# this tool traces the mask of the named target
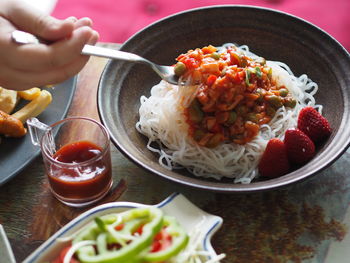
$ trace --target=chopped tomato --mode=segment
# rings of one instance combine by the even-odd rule
[[[186,67],[188,70],[197,68],[199,66],[199,62],[198,62],[193,58],[186,58],[182,61],[180,62],[183,62],[186,66]]]
[[[210,75],[207,79],[207,83],[205,83],[209,86],[213,85],[215,82],[217,78],[215,75]]]
[[[202,48],[203,53],[206,54],[210,54],[216,51],[216,48],[214,46],[210,45],[209,46]]]

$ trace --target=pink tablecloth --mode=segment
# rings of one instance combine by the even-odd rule
[[[239,4],[263,6],[287,12],[307,20],[313,23],[328,32],[350,51],[350,0],[245,0],[241,1],[233,0],[137,0],[58,0],[57,5],[52,14],[59,18],[64,18],[70,16],[82,17],[87,16],[93,19],[94,23],[94,28],[101,34],[101,41],[121,43],[140,29],[157,20],[173,13],[192,8],[217,4]]]

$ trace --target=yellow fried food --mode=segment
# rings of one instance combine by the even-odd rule
[[[17,104],[18,100],[19,100],[17,92],[12,90],[8,90],[1,87],[0,88],[0,110],[8,114],[10,114],[14,109]]]
[[[0,134],[3,134],[10,137],[21,137],[25,135],[26,134],[26,130],[24,127],[22,122],[16,118],[0,110]]]
[[[41,89],[39,88],[35,87],[27,90],[22,91],[18,91],[18,93],[19,97],[30,101],[38,97],[39,95],[40,97]]]
[[[18,119],[23,123],[28,119],[32,117],[35,117],[42,113],[51,102],[52,101],[52,97],[51,93],[46,90],[41,90],[40,95],[31,101],[26,105],[22,108],[13,114],[10,116],[12,116]]]

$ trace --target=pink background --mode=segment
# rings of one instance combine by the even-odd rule
[[[236,4],[253,5],[267,7],[287,12],[307,20],[323,29],[334,37],[345,47],[350,51],[350,0],[333,0],[329,1],[323,0],[245,0],[241,1],[233,0],[172,0],[93,0],[58,0],[57,4],[53,12],[54,17],[65,18],[73,15],[79,18],[87,16],[93,19],[94,23],[94,28],[101,34],[101,41],[108,42],[122,43],[139,30],[153,22],[171,14],[188,9],[203,6],[222,4]]]

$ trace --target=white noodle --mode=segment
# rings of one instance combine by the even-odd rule
[[[71,259],[72,259],[74,254],[81,248],[85,246],[91,246],[96,244],[96,241],[89,240],[86,240],[79,242],[75,244],[70,248],[69,249],[66,254],[64,258],[63,263],[70,263]]]
[[[188,125],[183,114],[185,100],[187,106],[194,97],[197,91],[196,86],[180,86],[172,85],[163,81],[151,88],[151,97],[142,96],[139,111],[140,118],[136,125],[136,129],[149,138],[147,145],[148,149],[159,154],[159,164],[170,170],[184,167],[196,176],[220,180],[222,177],[232,178],[234,183],[248,184],[258,175],[257,168],[258,162],[269,140],[274,137],[282,139],[286,130],[297,126],[297,117],[300,110],[306,106],[312,106],[322,112],[322,105],[315,105],[314,96],[318,89],[318,85],[304,74],[297,78],[287,65],[281,62],[267,61],[267,65],[272,68],[272,76],[278,85],[285,85],[297,101],[297,105],[293,109],[282,107],[277,110],[275,115],[268,125],[262,125],[259,134],[250,142],[244,145],[232,144],[222,144],[214,148],[201,147],[188,136]],[[252,57],[258,57],[250,52],[247,46],[240,46],[239,50]],[[233,44],[226,44],[219,48],[219,52],[228,46]]]

